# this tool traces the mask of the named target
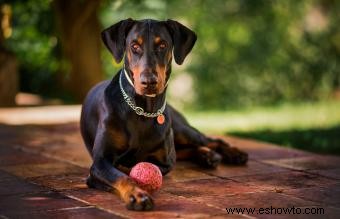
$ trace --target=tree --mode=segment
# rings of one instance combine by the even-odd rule
[[[15,97],[18,91],[18,83],[17,62],[15,56],[7,49],[4,46],[5,38],[9,37],[11,33],[10,21],[11,15],[11,9],[10,5],[6,4],[0,4],[0,24],[2,24],[0,27],[0,106],[10,106],[15,105]]]
[[[101,1],[97,0],[54,0],[52,3],[55,12],[59,38],[61,42],[62,52],[62,62],[60,70],[61,74],[65,76],[63,80],[67,88],[72,94],[77,101],[81,101],[92,86],[103,79],[103,73],[101,64],[100,53],[101,46],[100,37],[100,24],[98,18],[98,12]]]

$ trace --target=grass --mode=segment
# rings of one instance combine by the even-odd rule
[[[328,101],[313,103],[287,104],[283,104],[278,106],[266,107],[257,107],[240,111],[229,111],[223,112],[219,111],[209,112],[186,112],[185,115],[191,124],[204,132],[218,134],[227,134],[261,140],[279,144],[284,146],[293,147],[316,152],[323,153],[340,154],[340,101]]]

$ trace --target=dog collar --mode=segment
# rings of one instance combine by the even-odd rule
[[[132,87],[134,87],[134,85],[126,70],[125,67],[125,65],[124,65],[122,70],[123,70],[124,73],[126,78]]]
[[[130,84],[133,84],[127,75],[127,74],[124,68],[123,68],[120,74],[119,79],[119,84],[121,92],[125,101],[136,114],[142,116],[150,118],[154,118],[157,117],[157,121],[159,124],[163,124],[165,120],[164,114],[163,113],[165,109],[166,105],[166,101],[165,100],[161,108],[155,113],[145,112],[143,108],[141,107],[136,106],[136,105],[131,97],[128,96],[123,87],[122,83],[123,71],[125,75]]]

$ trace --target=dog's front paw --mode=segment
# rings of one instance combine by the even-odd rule
[[[144,190],[138,187],[136,183],[129,177],[125,176],[124,176],[117,180],[113,186],[117,191],[124,202],[125,202],[127,209],[131,210],[140,211],[145,211],[152,210],[154,206],[154,202],[150,194]]]
[[[145,191],[135,186],[133,190],[127,194],[127,199],[125,200],[127,209],[131,210],[140,211],[145,211],[152,210],[154,206],[154,202],[151,196]]]

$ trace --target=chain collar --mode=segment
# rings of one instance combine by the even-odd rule
[[[124,67],[120,73],[119,82],[121,92],[125,101],[136,114],[142,116],[150,118],[154,118],[163,115],[166,105],[166,101],[165,100],[161,108],[155,113],[145,112],[143,108],[136,106],[136,105],[131,97],[128,96],[128,95],[123,88],[122,83],[122,75],[126,72]],[[129,83],[131,83],[130,81]]]

